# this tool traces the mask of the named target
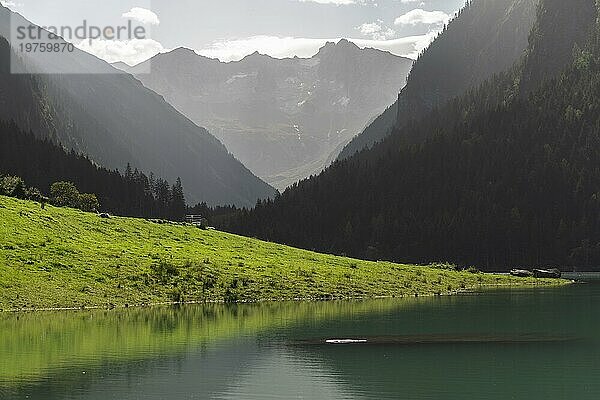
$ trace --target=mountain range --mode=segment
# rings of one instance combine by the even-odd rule
[[[378,260],[385,259],[406,262],[448,261],[464,266],[476,265],[488,270],[547,265],[571,266],[586,270],[600,266],[600,102],[600,37],[599,12],[595,0],[540,0],[527,45],[519,58],[505,70],[418,118],[414,118],[393,128],[389,135],[371,148],[337,162],[318,176],[295,185],[273,200],[262,202],[253,211],[242,211],[220,223],[224,229],[306,248]],[[457,19],[421,57],[427,60],[429,51],[440,52],[449,41],[443,38],[449,34],[465,37],[475,29],[487,29],[491,21],[481,21],[485,26],[465,24],[459,20],[473,14],[471,9],[490,2],[469,2]],[[495,46],[502,48],[506,44],[500,40]]]
[[[350,41],[343,39],[336,43],[328,42],[314,57],[278,59],[257,53],[252,54],[239,61],[225,63],[198,55],[192,50],[180,48],[164,54],[160,54],[141,64],[130,68],[119,66],[139,79],[144,85],[162,95],[167,101],[197,124],[205,127],[220,140],[242,163],[263,180],[281,190],[293,183],[320,172],[334,160],[343,147],[379,114],[394,102],[412,66],[413,60],[370,48],[361,49]]]
[[[0,5],[0,57],[0,119],[15,121],[20,129],[33,132],[38,138],[49,138],[67,148],[87,155],[95,162],[106,167],[123,169],[129,163],[147,173],[151,172],[172,182],[181,176],[188,202],[193,203],[202,201],[212,204],[235,204],[241,206],[254,205],[257,199],[276,195],[276,191],[253,174],[229,153],[219,140],[184,116],[163,99],[132,76],[116,69],[105,62],[80,50],[47,56],[42,65],[26,55],[17,57],[5,38],[10,37],[9,27],[11,15],[26,27],[29,22]],[[10,58],[15,57],[14,68],[37,74],[11,74]],[[74,64],[78,69],[79,74],[60,74],[55,72],[72,71]]]

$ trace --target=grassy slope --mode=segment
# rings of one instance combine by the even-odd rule
[[[127,218],[102,219],[93,214],[48,206],[44,210],[36,203],[0,197],[0,309],[9,309],[152,304],[182,299],[186,301],[254,300],[308,298],[334,298],[422,295],[447,292],[487,285],[516,285],[549,283],[542,280],[538,281],[501,276],[442,270],[381,262],[368,262],[320,254],[215,231],[203,231],[191,226],[161,225],[143,220]]]

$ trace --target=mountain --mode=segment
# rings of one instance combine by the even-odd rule
[[[240,212],[222,225],[229,230],[307,248],[368,258],[423,262],[439,260],[479,266],[488,270],[505,270],[511,267],[556,265],[588,269],[600,266],[600,115],[600,28],[595,0],[541,0],[529,45],[522,58],[506,71],[418,120],[412,120],[371,149],[334,164],[320,175],[294,186],[272,201],[261,203],[253,210]],[[417,143],[406,140],[411,135],[427,138]]]
[[[0,119],[14,120],[23,131],[32,131],[40,138],[51,138],[66,147],[90,156],[95,162],[108,168],[123,168],[129,163],[143,171],[152,172],[173,182],[180,176],[187,191],[187,197],[190,202],[206,201],[211,204],[231,203],[248,206],[254,204],[257,199],[274,196],[275,190],[255,176],[230,154],[217,139],[185,117],[154,92],[146,88],[135,78],[114,68],[107,63],[82,51],[49,54],[40,61],[29,56],[15,59],[15,68],[36,74],[10,74],[11,50],[6,40],[0,38]],[[8,27],[11,13],[7,8],[0,7],[0,36],[9,37]],[[59,74],[54,72],[72,72],[75,67],[78,73]],[[21,23],[27,27],[30,23],[21,18]]]
[[[403,126],[412,119],[419,119],[435,108],[442,106],[449,100],[460,95],[468,89],[477,86],[494,75],[507,69],[520,58],[528,43],[528,37],[535,19],[537,5],[540,0],[472,0],[468,4],[416,61],[407,82],[397,101],[346,146],[338,158],[343,159],[385,138],[392,130],[395,125]]]
[[[132,73],[148,87],[158,93],[197,124],[204,126],[225,144],[230,151],[252,171],[267,182],[280,189],[309,176],[318,173],[335,159],[342,148],[372,120],[396,99],[398,91],[403,87],[412,64],[412,60],[374,49],[361,49],[347,40],[343,39],[336,43],[329,42],[312,58],[276,59],[256,52],[239,61],[226,63],[198,55],[191,50],[180,48],[165,54],[160,54],[146,62],[126,70]]]
[[[116,62],[109,64],[113,67],[117,69],[126,72],[129,68],[130,70],[131,66],[123,62]]]

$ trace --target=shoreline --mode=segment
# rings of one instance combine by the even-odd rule
[[[218,231],[180,225],[162,225],[139,219],[122,217],[103,219],[94,214],[71,209],[48,206],[42,209],[34,203],[0,196],[0,259],[3,265],[0,269],[0,310],[9,312],[58,311],[123,308],[181,304],[248,303],[291,301],[357,300],[385,298],[429,297],[484,290],[488,288],[557,286],[568,282],[555,279],[520,278],[481,272],[474,269],[462,270],[451,264],[440,262],[427,265],[402,264],[382,261],[367,261],[319,253]]]
[[[413,295],[405,295],[349,297],[323,297],[285,298],[278,298],[250,300],[241,300],[228,302],[224,300],[195,300],[180,302],[160,302],[144,304],[131,304],[115,305],[111,307],[103,306],[55,307],[27,308],[5,309],[0,310],[0,314],[35,313],[53,312],[92,311],[110,311],[171,306],[202,305],[216,304],[229,305],[255,304],[266,303],[282,303],[286,302],[295,303],[306,302],[310,303],[342,301],[350,302],[355,301],[362,301],[392,299],[427,298],[459,296],[470,293],[479,294],[486,290],[492,290],[497,289],[501,290],[524,289],[547,288],[556,288],[579,283],[575,281],[566,279],[557,279],[556,282],[548,282],[536,283],[484,285],[448,292],[438,293],[416,293]]]

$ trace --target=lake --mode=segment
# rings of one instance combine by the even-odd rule
[[[600,284],[590,283],[557,288],[488,291],[484,293],[446,297],[312,303],[277,303],[242,305],[199,305],[129,310],[0,314],[0,399],[120,399],[545,399],[600,399]],[[361,339],[367,342],[354,344],[325,344],[326,339]]]

